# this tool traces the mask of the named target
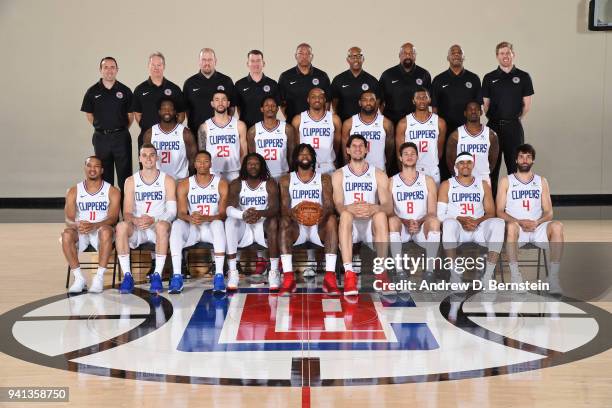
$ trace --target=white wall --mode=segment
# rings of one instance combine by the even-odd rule
[[[364,1],[338,2],[315,0],[304,2],[272,0],[233,3],[187,0],[177,6],[167,1],[151,1],[1,0],[0,5],[0,71],[2,75],[0,114],[2,148],[0,197],[58,197],[82,177],[82,158],[92,153],[91,129],[79,109],[85,90],[98,79],[98,59],[109,54],[118,58],[119,80],[133,88],[146,77],[147,54],[158,49],[167,56],[166,77],[182,87],[183,81],[197,71],[197,51],[205,46],[217,49],[218,69],[236,80],[246,74],[246,52],[253,48],[263,49],[267,64],[266,73],[274,78],[293,64],[295,46],[304,40],[313,46],[315,64],[333,76],[346,69],[345,52],[353,44],[362,47],[366,56],[365,69],[378,77],[383,70],[396,63],[399,46],[408,40],[415,44],[418,52],[417,63],[430,71],[433,77],[447,67],[445,55],[450,44],[460,43],[466,53],[466,67],[482,76],[496,67],[494,47],[501,39],[515,43],[516,64],[532,74],[535,90],[533,109],[525,122],[526,138],[538,151],[536,170],[548,178],[554,194],[612,193],[612,139],[612,46],[611,33],[586,31],[586,0],[574,1],[481,0],[447,1]],[[131,128],[135,143],[138,127]]]

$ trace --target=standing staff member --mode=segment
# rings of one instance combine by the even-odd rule
[[[528,73],[515,67],[513,63],[514,53],[512,44],[504,41],[496,45],[496,55],[499,62],[498,68],[484,76],[482,91],[484,106],[484,111],[489,120],[488,126],[497,133],[508,175],[517,172],[515,160],[517,146],[524,144],[524,133],[521,121],[526,115],[530,109],[534,92],[531,78]],[[501,162],[501,153],[491,174],[492,187],[494,196],[497,190],[497,184]]]
[[[132,151],[131,136],[128,129],[133,121],[133,115],[131,111],[132,93],[128,87],[115,79],[118,72],[118,65],[114,57],[105,57],[99,62],[101,79],[88,89],[83,100],[81,111],[86,113],[87,120],[93,125],[94,129],[92,140],[95,154],[102,161],[103,173],[103,179],[111,185],[114,184],[115,166],[117,173],[118,183],[123,195],[124,182],[132,173]]]

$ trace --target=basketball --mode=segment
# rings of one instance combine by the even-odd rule
[[[312,226],[318,224],[322,216],[323,210],[320,204],[309,201],[303,201],[296,207],[295,212],[298,222],[303,225],[308,226]]]

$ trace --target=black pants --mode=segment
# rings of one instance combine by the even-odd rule
[[[102,161],[102,165],[104,170],[103,179],[112,185],[114,184],[114,174],[116,169],[118,181],[118,185],[123,195],[124,186],[125,180],[132,174],[132,146],[131,135],[127,129],[108,134],[104,134],[96,131],[93,135],[92,140],[95,153]]]
[[[498,180],[501,164],[502,153],[508,174],[516,173],[516,163],[515,159],[516,149],[519,145],[524,143],[524,133],[522,125],[518,118],[513,120],[489,120],[487,126],[497,133],[500,148],[500,152],[491,176],[492,189],[494,197],[496,196]]]
[[[452,123],[447,121],[447,131],[444,145],[443,147],[442,156],[439,162],[440,178],[441,182],[448,179],[452,176],[453,169],[448,169],[446,161],[447,161],[446,154],[446,150],[448,142],[450,136],[458,127],[463,125],[463,123],[458,124],[456,123]]]

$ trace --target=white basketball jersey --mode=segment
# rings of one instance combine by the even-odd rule
[[[135,210],[134,216],[139,216],[146,214],[152,217],[156,217],[159,216],[165,212],[166,197],[165,184],[165,178],[166,174],[162,171],[158,171],[158,177],[150,184],[148,184],[142,180],[140,172],[136,172],[133,176],[134,186]]]
[[[183,132],[185,127],[181,124],[177,124],[174,129],[167,133],[162,130],[158,123],[152,127],[152,133],[151,142],[157,150],[158,157],[157,162],[157,168],[175,179],[180,179],[188,176],[188,161]]]
[[[197,181],[195,175],[189,178],[189,190],[187,195],[189,208],[188,209],[190,214],[197,212],[199,212],[203,215],[218,215],[219,209],[220,196],[219,189],[220,176],[213,176],[207,185],[200,185]]]
[[[405,135],[405,142],[412,142],[416,144],[418,148],[418,153],[417,167],[437,167],[439,162],[438,156],[439,118],[437,114],[433,113],[423,122],[416,119],[413,113],[406,116],[407,124]]]
[[[368,167],[364,173],[360,175],[355,174],[352,170],[349,163],[342,168],[343,176],[344,204],[347,205],[359,202],[363,202],[373,204],[377,204],[377,196],[376,167],[368,165]]]
[[[237,119],[233,116],[228,123],[222,126],[216,125],[211,118],[206,121],[207,130],[206,143],[206,150],[212,155],[212,162],[211,171],[215,173],[239,171],[241,166],[240,159],[240,136],[239,136]]]
[[[366,159],[371,165],[385,172],[385,167],[386,157],[385,153],[386,133],[383,126],[384,118],[382,114],[378,113],[374,120],[369,123],[363,122],[359,114],[352,115],[352,124],[349,135],[358,134],[362,135],[368,142],[368,151]]]
[[[239,196],[239,202],[240,210],[244,211],[249,208],[253,208],[257,210],[265,210],[268,206],[268,195],[266,187],[266,181],[261,181],[259,185],[252,189],[244,179],[240,182],[242,183],[241,190]]]
[[[289,168],[287,158],[287,139],[285,131],[286,121],[279,121],[278,125],[274,128],[269,130],[263,126],[263,122],[256,123],[255,128],[255,137],[254,137],[256,152],[265,159],[270,172],[273,177],[277,177],[288,172]]]
[[[418,172],[415,180],[410,185],[402,178],[401,173],[396,174],[392,179],[392,192],[394,203],[395,214],[402,219],[419,219],[423,217],[427,214],[427,205],[428,191],[426,181],[426,174]]]
[[[464,216],[476,219],[484,216],[484,191],[482,179],[475,177],[472,183],[466,186],[457,181],[455,177],[449,178],[448,205],[447,214],[453,217]]]
[[[303,201],[308,201],[317,203],[322,205],[323,190],[322,185],[322,178],[320,173],[316,172],[313,174],[312,178],[306,181],[302,181],[297,174],[297,172],[290,172],[289,189],[289,194],[291,201],[291,208],[295,207]]]
[[[469,133],[464,125],[458,128],[458,141],[456,154],[459,155],[461,153],[466,152],[472,155],[474,159],[474,167],[472,173],[475,177],[489,177],[490,170],[488,157],[490,146],[490,141],[489,128],[483,125],[481,132],[476,135],[473,135]]]
[[[542,203],[541,199],[543,190],[541,177],[534,174],[532,179],[525,183],[520,180],[513,174],[508,176],[508,180],[509,184],[506,199],[506,213],[515,218],[521,220],[521,219],[536,220],[542,216]]]
[[[316,158],[317,164],[324,163],[334,163],[336,157],[333,145],[334,137],[334,131],[333,116],[331,112],[327,111],[323,117],[317,121],[310,117],[308,111],[303,111],[301,115],[299,128],[300,142],[310,144],[314,149],[316,153]]]
[[[110,185],[108,182],[103,181],[102,185],[98,191],[92,194],[87,191],[84,182],[77,184],[77,194],[76,199],[77,213],[76,220],[80,221],[95,222],[101,221],[107,218],[110,201],[109,193]]]

